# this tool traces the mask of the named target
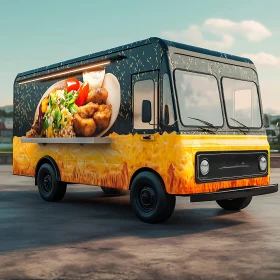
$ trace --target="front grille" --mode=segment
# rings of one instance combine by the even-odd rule
[[[196,155],[196,182],[201,183],[218,181],[227,180],[231,180],[247,178],[262,177],[267,176],[268,171],[262,172],[259,167],[259,160],[261,156],[265,156],[268,164],[268,151],[237,151],[231,152],[198,152]],[[200,170],[200,162],[205,159],[209,162],[209,172],[205,175],[202,174]]]

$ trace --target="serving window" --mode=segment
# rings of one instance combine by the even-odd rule
[[[152,114],[152,118],[151,123],[154,123],[154,92],[155,88],[154,81],[150,79],[151,80],[145,80],[136,82],[134,86],[134,115],[133,113],[134,127],[136,129],[150,129],[152,128],[150,123],[146,123],[142,122],[142,104],[143,100],[147,100],[151,102]]]
[[[157,129],[158,125],[158,81],[157,83],[158,75],[158,71],[150,72],[132,75],[132,79],[133,103],[133,129],[138,130],[146,130],[152,130]],[[148,109],[143,107],[144,102],[149,104],[150,121],[143,122],[143,115],[148,112],[144,111]]]

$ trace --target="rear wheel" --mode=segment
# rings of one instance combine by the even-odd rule
[[[101,188],[106,195],[120,195],[124,194],[124,191],[114,188],[105,187],[101,187]]]
[[[60,201],[64,196],[66,192],[67,186],[67,184],[63,182],[57,180],[55,172],[53,167],[48,163],[44,163],[40,168],[38,172],[37,178],[38,190],[40,195],[44,200],[49,202]]]
[[[252,197],[246,197],[244,198],[240,198],[224,200],[218,200],[216,201],[218,205],[222,208],[226,210],[235,211],[237,211],[246,208],[250,203],[252,199]]]
[[[134,179],[131,185],[130,195],[130,199],[132,207],[139,219],[147,223],[156,223],[163,222],[169,219],[173,212],[175,207],[176,201],[176,197],[173,195],[167,193],[165,189],[164,184],[159,176],[149,171],[145,171],[138,174]]]

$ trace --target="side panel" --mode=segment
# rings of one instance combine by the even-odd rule
[[[112,133],[110,135],[112,142],[109,150],[107,145],[99,145],[94,148],[90,145],[66,145],[54,146],[52,145],[40,146],[36,144],[22,144],[19,137],[14,137],[14,149],[15,153],[14,164],[14,172],[21,175],[34,176],[35,168],[38,159],[45,155],[50,155],[57,162],[61,175],[63,181],[112,187],[124,189],[128,189],[130,180],[134,173],[139,169],[145,167],[151,168],[160,174],[164,181],[168,193],[177,194],[187,194],[216,191],[220,189],[248,186],[263,186],[269,184],[269,176],[249,179],[234,180],[197,184],[195,180],[195,154],[199,151],[217,151],[268,150],[268,145],[265,136],[251,136],[203,135],[181,135],[164,133],[164,135],[154,134],[154,141],[144,140],[142,135],[137,134],[119,135]]]
[[[112,137],[112,144],[96,144],[92,145],[66,144],[56,144],[46,145],[31,143],[21,143],[21,137],[25,137],[34,122],[36,111],[42,97],[54,84],[69,77],[67,76],[49,81],[36,81],[23,84],[19,84],[16,80],[14,87],[14,133],[13,174],[29,176],[34,176],[36,164],[42,157],[47,155],[52,157],[56,161],[60,171],[62,180],[75,183],[80,183],[104,186],[111,186],[121,188],[128,188],[128,169],[124,160],[124,156],[130,153],[129,143],[126,136],[132,133],[132,102],[131,79],[133,74],[149,71],[153,74],[154,70],[160,68],[163,52],[161,48],[158,44],[148,44],[143,46],[118,52],[118,54],[127,58],[111,63],[105,67],[105,73],[113,76],[117,79],[120,89],[119,105],[116,109],[115,103],[111,103],[113,112],[117,112],[116,118],[112,123],[108,131],[99,137]],[[83,82],[83,74],[72,76]],[[113,95],[113,101],[115,97],[109,90],[108,95]],[[85,67],[90,61],[85,61],[84,63]],[[107,59],[105,56],[100,59]]]
[[[74,183],[86,184],[100,186],[106,186],[127,189],[129,182],[129,178],[127,165],[124,161],[123,156],[129,147],[129,143],[126,137],[120,136],[116,134],[112,134],[112,144],[86,144],[82,145],[78,144],[49,144],[45,145],[32,143],[21,143],[21,139],[18,137],[14,137],[14,148],[13,173],[18,175],[33,176],[35,175],[35,169],[38,162],[41,158],[47,155],[54,159],[59,169],[62,181]]]

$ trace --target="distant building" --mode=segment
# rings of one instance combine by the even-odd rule
[[[0,118],[0,144],[12,144],[13,136],[13,119],[8,117],[7,118],[1,117]],[[0,148],[1,150],[1,145]]]
[[[0,107],[0,164],[12,164],[12,160],[13,144],[12,145],[13,139],[13,107],[14,106],[10,105],[8,106]]]

